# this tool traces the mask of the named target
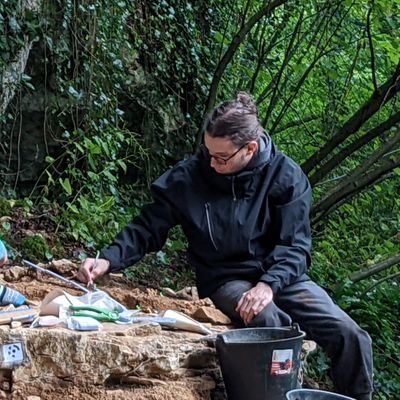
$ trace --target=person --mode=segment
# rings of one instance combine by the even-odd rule
[[[250,96],[239,92],[237,99],[224,102],[215,108],[207,118],[204,128],[204,143],[194,156],[179,163],[156,180],[151,187],[153,201],[142,208],[140,215],[132,220],[101,253],[94,269],[95,259],[89,258],[81,265],[78,276],[81,281],[91,283],[101,275],[123,269],[136,263],[147,253],[160,250],[166,240],[169,229],[180,224],[188,242],[188,260],[195,269],[199,297],[207,297],[239,327],[265,326],[270,327],[288,326],[295,322],[326,351],[332,362],[332,377],[337,390],[358,400],[370,399],[372,395],[372,350],[370,336],[335,304],[325,291],[306,275],[311,259],[311,232],[310,225],[311,189],[307,178],[298,165],[276,148],[258,120],[256,107]]]

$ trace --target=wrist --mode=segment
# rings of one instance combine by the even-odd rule
[[[262,281],[259,281],[256,286],[261,287],[263,287],[272,291],[272,290],[271,286],[267,283]]]
[[[105,273],[109,273],[110,272],[111,264],[109,260],[105,259],[104,258],[105,264]]]

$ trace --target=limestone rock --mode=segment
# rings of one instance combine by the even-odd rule
[[[169,331],[163,331],[160,326],[152,324],[128,325],[105,324],[102,332],[76,332],[61,328],[45,329],[37,329],[21,328],[17,333],[6,326],[0,326],[0,343],[22,342],[25,347],[26,359],[23,365],[5,368],[13,376],[8,380],[4,379],[0,391],[3,395],[8,393],[14,399],[26,399],[30,396],[37,396],[42,400],[57,399],[61,396],[65,399],[172,399],[177,400],[190,399],[194,400],[209,399],[216,385],[214,377],[217,366],[215,350],[200,340],[202,335],[192,333]]]
[[[8,269],[4,271],[3,276],[5,281],[10,282],[18,281],[27,274],[27,268],[18,266],[14,266],[14,267]]]
[[[193,318],[199,321],[204,322],[208,322],[217,325],[227,325],[231,324],[231,320],[227,316],[217,309],[212,307],[204,306],[199,308],[192,314]]]
[[[52,270],[61,275],[67,274],[74,270],[77,272],[79,268],[79,266],[71,261],[67,259],[61,259],[57,260],[54,260],[49,263],[47,267],[47,268]]]

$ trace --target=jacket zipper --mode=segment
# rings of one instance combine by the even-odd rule
[[[218,248],[214,240],[213,234],[212,233],[210,215],[210,205],[207,201],[205,204],[206,216],[208,228],[209,235],[212,243],[216,251]]]
[[[231,179],[231,185],[232,191],[233,201],[235,202],[237,201],[237,197],[236,196],[234,182],[235,182],[235,178],[234,175]]]

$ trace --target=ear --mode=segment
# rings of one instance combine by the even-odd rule
[[[248,143],[247,148],[247,154],[255,154],[258,150],[258,145],[257,141],[252,141]]]

